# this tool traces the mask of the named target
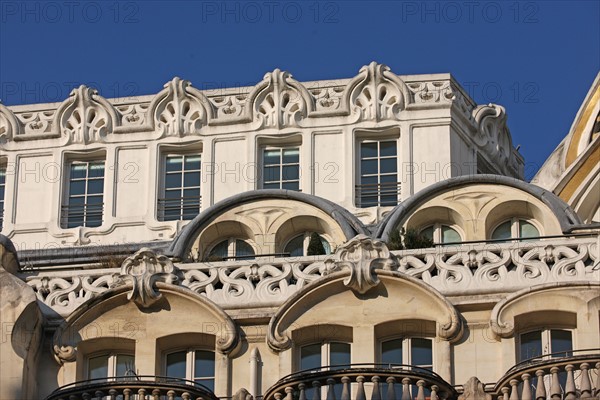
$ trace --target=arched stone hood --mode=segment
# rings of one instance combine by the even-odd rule
[[[550,209],[560,226],[561,232],[568,232],[581,223],[579,217],[568,204],[551,192],[526,182],[512,178],[498,175],[482,174],[456,177],[432,185],[417,193],[394,208],[378,225],[373,236],[386,241],[393,229],[398,227],[422,205],[429,200],[439,195],[471,185],[494,185],[498,187],[504,186],[521,191],[539,200]]]
[[[200,232],[204,229],[221,214],[235,207],[251,202],[276,199],[297,201],[318,208],[336,221],[348,241],[358,234],[370,234],[364,226],[357,218],[344,208],[328,200],[315,196],[293,191],[269,189],[267,190],[258,190],[245,192],[220,201],[202,212],[189,223],[184,228],[176,237],[165,254],[176,259],[184,259]]]

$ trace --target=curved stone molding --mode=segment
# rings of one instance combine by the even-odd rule
[[[514,317],[518,315],[523,311],[529,312],[540,310],[564,310],[571,311],[576,314],[583,309],[580,307],[572,307],[567,300],[579,303],[585,303],[600,296],[600,282],[588,281],[575,281],[573,282],[566,282],[538,285],[526,288],[510,295],[495,305],[492,311],[489,324],[492,330],[498,337],[505,338],[511,338],[515,335]],[[518,309],[519,304],[523,305],[523,310]],[[562,304],[560,305],[552,304],[552,301]]]
[[[23,127],[21,122],[19,121],[14,113],[0,102],[0,144],[4,143],[8,141],[12,140],[23,133]]]
[[[252,107],[246,111],[252,110],[253,114],[250,118],[259,121],[261,127],[270,128],[279,128],[299,125],[301,119],[306,118],[314,109],[314,99],[305,87],[300,83],[292,78],[292,75],[285,71],[276,69],[265,75],[262,82],[255,86],[253,90],[248,97],[248,102]]]
[[[345,96],[345,100],[349,105],[351,111],[354,112],[358,111],[361,120],[372,120],[379,121],[387,119],[397,119],[400,111],[405,109],[407,104],[410,100],[410,91],[404,82],[397,76],[391,72],[388,66],[372,62],[370,64],[361,68],[358,75],[347,85]]]
[[[105,136],[113,131],[114,127],[119,124],[117,112],[109,102],[98,94],[97,90],[82,85],[70,92],[70,97],[59,106],[53,120],[53,126],[58,130],[58,134],[64,136],[68,143],[80,143],[85,144],[104,140]]]
[[[164,90],[157,94],[150,104],[148,111],[151,117],[152,128],[158,131],[161,136],[183,136],[187,134],[197,134],[203,126],[206,126],[208,122],[213,116],[213,112],[211,104],[204,94],[198,90],[192,87],[190,82],[176,77],[164,85]],[[138,113],[143,110],[136,111],[135,108],[132,112]],[[131,120],[135,116],[129,116]]]
[[[504,107],[494,104],[477,106],[472,112],[475,123],[476,131],[472,137],[478,147],[484,151],[487,156],[507,174],[518,176],[517,171],[516,159],[512,155],[513,147],[510,133],[506,124],[507,116]]]
[[[171,284],[177,284],[180,280],[179,275],[179,271],[168,258],[162,255],[156,255],[150,248],[142,248],[132,256],[127,258],[123,263],[121,269],[121,274],[113,281],[113,287],[121,285],[126,282],[131,283],[132,287],[131,292],[127,295],[128,300],[132,300],[142,308],[147,308],[161,298],[161,294],[156,290],[155,285],[158,281]]]

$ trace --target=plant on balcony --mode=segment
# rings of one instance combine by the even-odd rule
[[[433,240],[430,239],[421,234],[414,228],[409,228],[408,230],[402,229],[392,231],[386,244],[389,250],[393,250],[416,249],[433,247]]]
[[[325,249],[321,241],[321,239],[319,235],[315,232],[311,233],[310,239],[307,251],[307,255],[309,256],[316,255],[325,255],[326,253]]]

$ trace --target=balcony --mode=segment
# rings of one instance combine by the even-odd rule
[[[348,400],[353,399],[360,400],[405,399],[428,400],[452,400],[457,398],[458,394],[453,387],[436,374],[430,370],[408,365],[382,364],[353,364],[349,365],[334,366],[302,371],[289,375],[281,379],[265,393],[263,400],[319,400],[323,399],[332,400]]]
[[[567,400],[600,398],[600,349],[590,349],[565,352],[546,355],[529,359],[514,366],[499,380],[493,389],[492,394],[493,398],[500,400],[518,399],[525,400],[562,399]],[[542,384],[538,384],[541,380]]]
[[[70,228],[82,226],[87,227],[97,227],[102,224],[103,216],[103,203],[86,203],[84,204],[70,204],[61,206],[61,219],[60,223],[62,228]]]
[[[152,376],[129,376],[125,377],[96,379],[76,382],[59,388],[49,395],[45,400],[140,400],[144,399],[163,400],[173,400],[177,399],[188,400],[218,400],[217,396],[208,388],[195,382],[177,378]]]
[[[357,208],[363,208],[377,206],[397,206],[400,193],[401,182],[388,182],[386,183],[365,184],[359,185],[355,185],[355,203]]]
[[[185,220],[191,220],[200,212],[201,202],[201,196],[196,196],[194,197],[161,198],[158,199],[157,210],[159,221]]]

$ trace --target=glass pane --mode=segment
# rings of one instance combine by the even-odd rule
[[[432,360],[432,340],[428,339],[420,338],[411,338],[411,364],[416,366],[431,367],[433,363]]]
[[[361,175],[373,174],[377,174],[378,173],[377,166],[377,161],[378,160],[375,159],[371,160],[363,160],[361,163]]]
[[[72,195],[81,195],[85,194],[85,187],[86,182],[87,181],[84,180],[80,181],[73,181],[70,183],[69,190],[69,194]]]
[[[292,149],[284,149],[283,152],[283,162],[284,164],[293,163],[299,163],[299,150],[298,148],[294,148]]]
[[[380,160],[380,173],[392,173],[397,171],[397,162],[396,158],[386,158]]]
[[[461,242],[462,240],[460,236],[457,231],[450,227],[444,225],[443,227],[442,225],[442,243],[444,243]]]
[[[279,181],[280,179],[280,169],[279,165],[274,167],[265,167],[264,170],[264,178],[263,178],[265,182]]]
[[[263,185],[263,189],[280,189],[280,183],[278,182],[274,182],[276,183],[264,183]]]
[[[93,379],[108,378],[108,355],[90,358],[88,362],[88,379]]]
[[[185,159],[185,169],[188,170],[200,170],[200,165],[201,159],[200,155],[195,155],[193,156],[186,156]]]
[[[380,205],[383,206],[393,206],[397,205],[398,201],[397,200],[397,195],[392,195],[388,196],[381,196],[380,201]]]
[[[215,357],[213,352],[209,351],[202,351],[198,350],[200,351],[195,351],[195,366],[194,370],[195,378],[199,378],[214,377],[215,373]]]
[[[166,162],[166,170],[167,172],[176,171],[180,171],[182,170],[182,166],[183,160],[181,156],[174,156],[172,157],[167,157]]]
[[[522,238],[527,238],[536,237],[540,236],[538,229],[532,224],[526,221],[520,219],[519,224],[519,237]]]
[[[133,376],[135,373],[134,356],[128,355],[118,355],[117,357],[116,376]]]
[[[373,142],[371,143],[362,143],[361,146],[361,158],[376,157],[377,157],[377,148],[378,144],[377,142]]]
[[[274,150],[265,150],[263,154],[263,164],[266,165],[272,165],[274,164],[279,165],[280,163],[280,152],[279,148]]]
[[[331,252],[331,247],[328,241],[323,238],[324,237],[319,236],[321,242],[324,248],[325,252],[325,254],[330,254]]]
[[[421,231],[421,235],[433,241],[434,231],[434,227],[432,226],[430,226]]]
[[[294,238],[288,242],[289,243],[285,246],[284,253],[289,253],[290,258],[291,257],[299,257],[304,255],[303,245],[304,241],[304,235],[299,235]]]
[[[88,211],[97,211],[101,210],[101,208],[95,206],[102,204],[103,200],[103,196],[102,194],[100,195],[95,195],[89,196],[87,197]],[[83,197],[76,198],[81,200],[86,199]]]
[[[388,175],[381,175],[380,178],[380,183],[398,183],[397,174],[390,174]],[[384,190],[396,190],[397,185],[384,185]]]
[[[290,190],[299,191],[299,182],[298,181],[294,181],[290,182],[283,182],[281,188],[285,190]]]
[[[292,165],[288,166],[284,166],[283,169],[283,180],[295,180],[299,179],[299,166],[295,165]]]
[[[166,175],[165,184],[165,188],[180,188],[181,186],[181,174],[177,173],[171,173]]]
[[[186,172],[184,175],[184,185],[185,187],[200,186],[200,172]]]
[[[88,194],[96,194],[103,193],[104,180],[102,179],[96,179],[92,180],[88,180]]]
[[[88,177],[92,178],[95,177],[103,177],[104,175],[104,162],[94,162],[89,165]]]
[[[351,348],[350,344],[346,343],[332,342],[330,345],[330,356],[329,365],[336,366],[346,366],[351,364],[351,353],[350,355]]]
[[[573,349],[572,342],[572,335],[571,331],[561,330],[550,330],[551,342],[551,353],[562,353],[555,356],[561,357],[570,356]]]
[[[369,176],[361,177],[361,184],[365,185],[366,184],[377,184],[378,182],[377,176],[375,175],[373,176]],[[369,189],[365,188],[362,190],[375,190],[373,189]]]
[[[186,354],[185,350],[180,352],[172,353],[167,355],[167,359],[166,376],[170,377],[181,378],[186,379]]]
[[[87,169],[87,165],[85,164],[72,164],[71,166],[70,175],[70,179],[81,179],[86,177]]]
[[[511,221],[506,221],[496,228],[492,234],[492,239],[509,239],[512,237],[511,230]]]
[[[181,197],[181,190],[182,189],[178,188],[174,190],[167,190],[165,193],[165,198],[170,199],[180,199]],[[168,204],[171,205],[175,203],[172,201]]]
[[[211,390],[212,391],[214,391],[214,379],[195,379],[195,382],[205,386]]]
[[[199,197],[200,193],[199,188],[195,188],[193,189],[185,189],[183,192],[183,197],[187,199],[195,199]]]
[[[300,364],[300,370],[315,369],[321,367],[321,344],[314,344],[310,345],[301,347]]]
[[[402,355],[402,339],[393,339],[382,343],[381,363],[385,364],[403,364]]]
[[[520,335],[520,361],[526,360],[530,358],[536,357],[542,355],[542,350],[541,331],[535,331]]]
[[[236,240],[236,257],[250,256],[254,256],[255,255],[254,250],[251,245],[244,241],[240,239]]]
[[[380,155],[381,157],[390,156],[396,156],[397,152],[397,148],[396,141],[386,141],[384,142],[380,142]]]
[[[224,258],[228,256],[228,240],[224,240],[218,244],[210,251],[209,256],[208,255],[209,260],[215,258]]]

